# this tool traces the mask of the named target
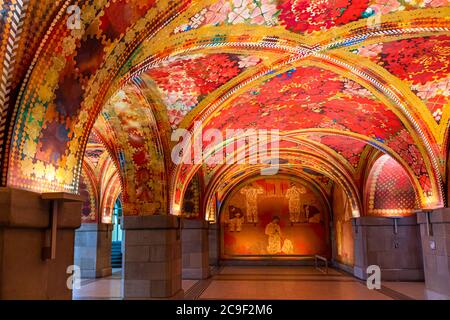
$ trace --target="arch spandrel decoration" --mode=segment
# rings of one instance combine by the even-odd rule
[[[347,56],[340,56],[339,48],[344,48],[398,38],[404,39],[437,36],[447,33],[448,4],[443,2],[430,2],[395,6],[395,0],[388,6],[379,6],[377,1],[342,1],[337,8],[322,8],[334,18],[320,22],[320,16],[310,15],[306,24],[295,22],[295,15],[301,12],[313,12],[319,8],[306,1],[266,1],[264,8],[251,1],[241,1],[251,15],[240,16],[239,5],[225,1],[176,1],[169,3],[162,1],[149,1],[103,0],[94,3],[79,1],[82,14],[82,30],[68,30],[66,24],[68,17],[64,15],[66,3],[61,8],[45,40],[40,47],[26,77],[15,106],[2,115],[2,121],[12,119],[10,127],[2,129],[6,141],[2,161],[2,184],[37,191],[60,191],[77,192],[82,159],[89,134],[98,114],[107,101],[134,78],[156,66],[158,61],[184,54],[222,54],[233,54],[246,55],[246,51],[261,57],[282,53],[279,61],[274,60],[250,68],[230,80],[211,92],[181,119],[180,126],[190,129],[193,121],[214,115],[217,107],[243,92],[246,86],[255,86],[254,80],[267,80],[273,72],[305,58],[344,68],[352,80],[362,77],[351,57],[355,54],[349,51]],[[436,154],[434,144],[439,145],[446,136],[441,129],[438,136],[420,117],[424,104],[407,119],[395,111],[418,149],[410,152],[414,159],[424,158],[424,164],[409,165],[423,190],[429,184],[433,194],[423,205],[443,206],[445,200],[442,193],[443,158]],[[389,109],[394,109],[385,92],[376,97]],[[366,73],[375,79],[383,79],[383,74]],[[383,15],[381,20],[374,19],[378,9]],[[442,103],[442,120],[448,111]],[[172,191],[179,182],[178,177],[173,180]],[[117,25],[111,23],[111,16],[120,21]],[[428,178],[421,178],[419,172],[426,172]],[[395,150],[399,146],[389,146],[388,150]],[[413,106],[405,104],[405,110]]]
[[[393,159],[387,155],[383,155],[375,160],[368,175],[365,187],[365,207],[366,205],[365,215],[370,216],[385,216],[394,217],[407,216],[412,215],[419,205],[415,190],[405,170]]]

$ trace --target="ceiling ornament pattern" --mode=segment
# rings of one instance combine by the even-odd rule
[[[418,205],[414,188],[409,179],[407,174],[401,166],[393,159],[386,155],[384,155],[374,162],[371,172],[368,177],[366,189],[367,209],[367,215],[376,216],[390,216],[390,217],[411,215]]]
[[[280,158],[284,160],[280,166],[280,173],[288,171],[295,174],[304,176],[309,175],[311,180],[326,194],[331,191],[330,179],[336,183],[342,186],[349,198],[352,206],[354,215],[358,216],[361,209],[359,195],[352,179],[352,173],[338,162],[332,160],[329,153],[322,149],[313,149],[303,148],[303,150],[295,149],[289,149],[280,151]],[[236,184],[236,179],[240,180],[253,175],[260,175],[264,165],[222,165],[215,168],[214,174],[209,182],[206,186],[205,199],[205,207],[207,208],[212,204],[208,202],[213,194],[218,195],[220,200],[221,192],[216,191],[220,189],[222,190],[233,188]],[[190,174],[185,172],[184,179],[189,179]],[[181,182],[178,186],[180,194],[183,186]],[[199,169],[199,166],[191,168],[195,170]]]
[[[361,47],[353,51],[365,57],[382,66],[391,73],[409,84],[411,89],[417,96],[423,100],[431,113],[437,124],[441,123],[444,107],[448,102],[450,77],[448,76],[450,69],[450,54],[449,50],[450,42],[450,37],[445,35],[428,37],[407,39],[385,43],[379,43]]]
[[[431,186],[426,168],[413,139],[395,114],[388,109],[367,90],[351,80],[343,78],[332,72],[314,67],[302,67],[279,74],[242,94],[216,114],[208,124],[207,127],[220,129],[218,130],[259,128],[270,129],[278,129],[285,131],[314,128],[333,129],[357,133],[384,144],[398,154],[405,158],[419,180],[424,191],[428,192]],[[355,110],[359,111],[358,116],[354,115]],[[299,114],[304,115],[300,120]]]
[[[446,6],[450,3],[446,0],[433,0],[411,1],[391,0],[387,1],[379,0],[339,0],[331,1],[323,0],[319,1],[301,0],[232,0],[217,0],[213,4],[202,9],[190,17],[186,23],[179,25],[173,30],[174,34],[191,31],[206,26],[236,25],[240,24],[274,26],[283,26],[288,30],[300,33],[310,33],[320,31],[325,31],[331,28],[341,26],[358,20],[372,17],[377,15],[421,8],[436,8]]]
[[[448,1],[437,0],[380,2],[376,1],[337,0],[332,7],[328,1],[240,0],[228,1],[174,1],[100,0],[80,3],[83,23],[82,30],[67,30],[65,8],[55,1],[55,8],[43,1],[52,23],[46,36],[37,49],[31,45],[30,52],[37,53],[26,74],[14,109],[8,110],[7,122],[11,122],[11,128],[0,127],[0,133],[7,133],[4,155],[10,161],[2,161],[2,184],[37,191],[58,191],[77,192],[83,153],[97,115],[108,99],[123,95],[112,113],[102,113],[99,128],[111,130],[103,140],[118,164],[128,162],[131,167],[126,184],[144,186],[137,197],[130,197],[128,214],[152,214],[159,199],[165,204],[166,195],[156,192],[155,201],[151,201],[152,186],[156,181],[167,182],[159,173],[172,174],[171,193],[178,197],[184,193],[178,187],[183,180],[189,181],[193,168],[178,168],[172,173],[164,164],[161,138],[156,134],[159,124],[151,124],[128,131],[140,119],[150,115],[150,110],[134,110],[135,102],[145,106],[144,100],[126,101],[135,99],[129,94],[130,82],[139,82],[138,77],[152,79],[161,101],[165,102],[169,120],[166,126],[190,128],[193,120],[219,121],[218,115],[232,117],[226,106],[237,97],[259,115],[258,124],[270,126],[269,115],[286,130],[299,130],[294,120],[299,115],[291,100],[300,101],[309,126],[326,121],[319,129],[352,134],[398,158],[422,193],[431,194],[428,204],[442,205],[442,176],[445,160],[439,152],[444,140],[428,122],[421,109],[426,110],[442,128],[446,127],[445,89],[438,89],[442,114],[435,108],[435,101],[423,100],[433,111],[409,104],[395,94],[399,84],[352,61],[348,48],[382,43],[386,54],[393,55],[396,48],[389,50],[390,42],[405,41],[422,36],[440,37],[447,31]],[[321,67],[316,79],[308,79],[311,88],[322,87],[311,95],[301,85],[297,71],[319,61],[343,69],[342,73]],[[156,155],[156,179],[150,175],[147,155],[128,138],[150,136],[157,150],[151,150],[151,158]],[[280,87],[272,92],[264,91],[273,108],[255,105],[261,97],[249,95],[249,89],[264,90],[261,82]],[[171,84],[180,79],[161,74],[170,63],[175,74],[182,75],[182,86],[193,90],[179,93]],[[400,69],[398,56],[378,67],[395,74]],[[354,124],[348,119],[347,105],[360,111]],[[379,25],[375,27],[367,20],[380,12],[384,14]],[[401,58],[406,61],[417,54],[404,48]],[[414,88],[424,83],[409,84],[410,90],[420,98],[421,88]],[[237,107],[244,121],[251,121],[251,114]],[[208,64],[212,58],[222,62],[223,69],[211,70],[218,64]],[[427,53],[437,51],[423,43],[416,46]],[[244,58],[256,63],[253,56],[262,60],[253,65],[243,66]],[[347,49],[348,56],[342,55],[340,49]],[[154,115],[153,122],[165,117]],[[33,25],[25,18],[27,28]],[[367,125],[373,120],[377,127]],[[290,88],[290,78],[296,79]]]
[[[247,56],[232,54],[217,54],[205,55],[199,54],[190,56],[178,57],[164,62],[156,68],[153,68],[147,71],[147,76],[151,78],[155,83],[166,107],[171,127],[175,129],[186,115],[198,105],[206,96],[238,75],[247,69],[260,63],[261,59],[256,56]]]
[[[307,137],[313,141],[320,143],[329,147],[338,153],[342,156],[356,169],[359,165],[361,157],[367,145],[366,143],[358,140],[352,139],[345,137],[329,135],[311,135]]]
[[[66,17],[59,17],[63,20],[54,27],[51,40],[46,46],[39,58],[33,66],[33,71],[27,80],[26,94],[27,100],[20,104],[20,110],[17,116],[17,134],[13,138],[11,153],[15,155],[10,158],[9,184],[22,188],[40,191],[58,191],[77,192],[78,179],[81,168],[79,164],[90,130],[103,103],[103,98],[112,80],[111,75],[115,74],[135,46],[144,38],[157,32],[167,16],[174,12],[181,13],[189,1],[181,1],[174,3],[147,1],[153,5],[152,10],[145,11],[145,15],[136,22],[137,14],[122,15],[124,27],[119,30],[112,30],[109,24],[104,21],[104,6],[107,1],[93,3],[87,2],[81,6],[83,24],[81,30],[69,30],[66,26]],[[119,11],[125,8],[136,13],[135,8],[142,8],[142,1],[113,1],[107,6],[111,11],[113,7],[120,7]],[[31,127],[39,127],[43,130],[35,130],[29,134],[21,135]],[[118,32],[126,28],[126,34]],[[45,173],[55,171],[54,175]],[[134,24],[134,29],[129,28]]]
[[[116,141],[120,170],[123,177],[124,187],[122,198],[122,202],[124,214],[131,215],[150,215],[165,212],[167,197],[167,186],[164,156],[161,139],[158,133],[156,122],[151,110],[142,107],[145,103],[137,88],[131,87],[124,91],[119,91],[109,102],[102,111],[101,117],[107,119],[111,126]]]

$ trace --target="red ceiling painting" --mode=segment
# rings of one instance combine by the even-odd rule
[[[148,76],[155,81],[162,96],[163,101],[167,108],[170,123],[172,127],[176,127],[186,115],[202,101],[206,96],[232,79],[248,68],[256,65],[262,60],[255,56],[247,56],[231,54],[212,54],[210,55],[197,55],[178,58],[173,61],[169,61],[158,67],[147,72]]]
[[[448,98],[450,94],[450,79],[449,75],[450,71],[450,36],[443,35],[439,36],[406,39],[384,43],[374,44],[358,48],[354,52],[364,56],[387,69],[390,73],[409,84],[411,90],[421,99],[422,99],[432,114],[435,121],[439,124],[441,120],[444,106],[448,102]]]

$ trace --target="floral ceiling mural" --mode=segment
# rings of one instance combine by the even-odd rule
[[[256,56],[247,56],[231,54],[213,54],[211,55],[196,55],[177,58],[173,61],[169,60],[156,68],[147,71],[147,75],[155,82],[159,92],[167,109],[169,120],[172,128],[176,128],[184,117],[192,110],[209,94],[235,77],[248,68],[256,65],[262,60]]]
[[[407,39],[385,43],[379,43],[361,47],[352,51],[367,58],[385,68],[392,74],[408,84],[412,92],[425,103],[438,125],[441,121],[445,105],[448,103],[448,97],[450,94],[450,79],[449,75],[450,67],[450,36],[442,35],[444,36],[436,36],[419,38]]]
[[[331,1],[325,0],[312,1],[308,0],[219,0],[203,9],[190,18],[187,23],[178,26],[172,31],[176,33],[185,32],[207,25],[218,26],[225,24],[235,25],[241,24],[275,26],[280,25],[291,31],[302,33],[308,33],[325,30],[379,14],[384,14],[420,8],[436,8],[448,5],[448,0],[371,0],[335,0]]]
[[[355,178],[367,163],[366,153],[375,151],[390,155],[404,170],[416,191],[420,207],[438,207],[447,205],[444,189],[447,182],[449,99],[449,1],[445,0],[219,0],[179,1],[126,0],[76,1],[82,13],[80,28],[70,29],[62,1],[31,1],[21,2],[4,1],[1,8],[5,18],[0,22],[0,82],[0,159],[1,185],[41,192],[54,191],[76,193],[90,189],[82,164],[85,153],[94,167],[101,165],[101,151],[87,146],[104,146],[118,170],[123,192],[125,214],[178,214],[173,209],[182,207],[182,200],[191,180],[202,167],[205,185],[197,191],[212,190],[223,167],[187,166],[177,165],[170,161],[172,131],[181,128],[193,131],[195,121],[201,121],[205,128],[280,129],[286,141],[298,143],[280,146],[286,157],[283,170],[313,170],[342,187],[356,208],[362,200]],[[22,28],[18,28],[13,16],[19,17]]]

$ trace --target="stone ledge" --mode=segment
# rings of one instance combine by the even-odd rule
[[[361,217],[353,219],[353,226],[377,226],[384,227],[388,226],[390,227],[394,226],[394,218],[380,217]],[[397,226],[417,226],[417,219],[415,215],[407,217],[401,217],[395,218],[397,221]]]
[[[0,226],[15,228],[40,228],[44,229],[49,227],[50,221],[51,200],[46,200],[42,199],[41,194],[23,190],[11,188],[0,188]],[[81,223],[81,218],[82,202],[66,202],[61,205],[58,214],[58,229],[76,229],[80,227]]]
[[[436,209],[430,212],[430,223],[450,223],[450,208],[439,208],[441,209]],[[427,222],[427,215],[426,211],[422,211],[417,213],[417,223],[420,224],[426,224]]]
[[[180,229],[180,218],[176,216],[170,215],[154,215],[150,216],[124,216],[122,219],[122,230],[140,230],[163,229]]]
[[[203,220],[198,220],[182,219],[182,228],[185,229],[209,229],[209,224],[207,221]]]

